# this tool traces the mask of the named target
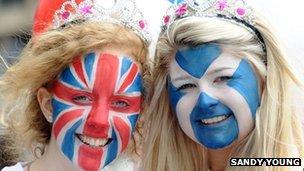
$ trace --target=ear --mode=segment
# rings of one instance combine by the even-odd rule
[[[38,89],[37,95],[37,99],[39,103],[40,107],[41,110],[43,114],[48,122],[52,123],[53,120],[52,115],[53,110],[52,107],[51,103],[52,95],[46,88],[42,87]]]

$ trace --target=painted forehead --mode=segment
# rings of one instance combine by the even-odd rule
[[[59,76],[59,80],[71,86],[75,89],[93,91],[98,88],[100,84],[106,85],[113,84],[109,86],[112,87],[112,92],[121,93],[142,92],[142,78],[141,74],[140,67],[131,57],[124,55],[118,55],[107,53],[102,53],[92,52],[81,57],[77,57],[70,66],[63,70],[63,71]]]
[[[186,71],[194,77],[197,78],[201,78],[207,70],[209,66],[213,63],[222,52],[222,51],[219,45],[213,44],[209,43],[211,44],[205,44],[195,47],[189,47],[182,49],[178,50],[176,54],[175,59],[178,64],[182,69]]]

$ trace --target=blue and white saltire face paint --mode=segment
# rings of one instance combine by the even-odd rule
[[[192,139],[198,143],[208,148],[213,149],[225,148],[235,141],[243,138],[250,133],[254,126],[255,114],[260,102],[258,77],[253,68],[246,60],[232,56],[228,51],[222,50],[219,45],[210,43],[194,47],[190,47],[178,50],[174,59],[170,62],[169,73],[169,84],[168,86],[171,105],[177,116],[180,125],[183,131]]]

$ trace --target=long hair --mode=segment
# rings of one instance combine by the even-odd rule
[[[209,170],[208,161],[205,147],[202,147],[193,141],[181,130],[174,112],[170,107],[170,103],[168,99],[167,81],[169,64],[177,50],[182,47],[189,46],[194,46],[205,43],[211,42],[219,44],[221,47],[226,48],[235,53],[237,57],[245,57],[256,70],[261,79],[262,88],[261,93],[261,104],[256,114],[255,127],[248,136],[243,139],[237,149],[232,152],[231,156],[236,157],[300,157],[303,161],[304,157],[304,136],[299,117],[301,113],[297,112],[297,106],[293,105],[293,88],[302,86],[302,82],[298,79],[290,65],[286,56],[278,40],[275,36],[270,26],[258,16],[255,19],[255,27],[260,33],[266,45],[266,56],[263,52],[261,45],[253,34],[247,30],[233,23],[216,18],[189,17],[178,20],[171,24],[167,30],[159,39],[157,44],[156,57],[153,68],[152,79],[151,93],[148,98],[149,108],[146,113],[145,118],[147,122],[147,139],[144,147],[145,151],[145,157],[143,160],[143,170],[148,171],[162,171],[166,170],[173,171],[194,171]],[[235,167],[227,166],[227,170],[291,170],[294,168],[264,167]],[[264,63],[265,59],[267,62],[267,68]]]
[[[148,47],[134,32],[119,25],[108,23],[85,22],[75,24],[62,29],[50,30],[30,40],[20,56],[20,60],[14,65],[10,67],[0,80],[1,116],[2,125],[8,130],[12,131],[16,142],[16,147],[21,147],[31,149],[38,147],[43,150],[45,145],[49,142],[51,134],[51,129],[52,125],[48,123],[41,111],[37,98],[37,90],[43,86],[48,87],[61,71],[71,63],[74,57],[88,53],[92,51],[105,49],[108,47],[125,49],[133,55],[136,61],[141,64],[143,73],[144,87],[146,87],[150,73],[149,69],[148,54]],[[16,162],[19,160],[27,160],[15,158]],[[37,152],[35,149],[33,154]]]

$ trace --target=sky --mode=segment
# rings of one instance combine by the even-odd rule
[[[262,14],[266,16],[269,21],[274,25],[275,29],[277,29],[278,35],[288,51],[286,52],[296,59],[297,63],[299,60],[302,66],[304,63],[304,18],[303,20],[304,14],[304,1],[302,0],[251,0],[253,5],[258,9],[261,10]]]

